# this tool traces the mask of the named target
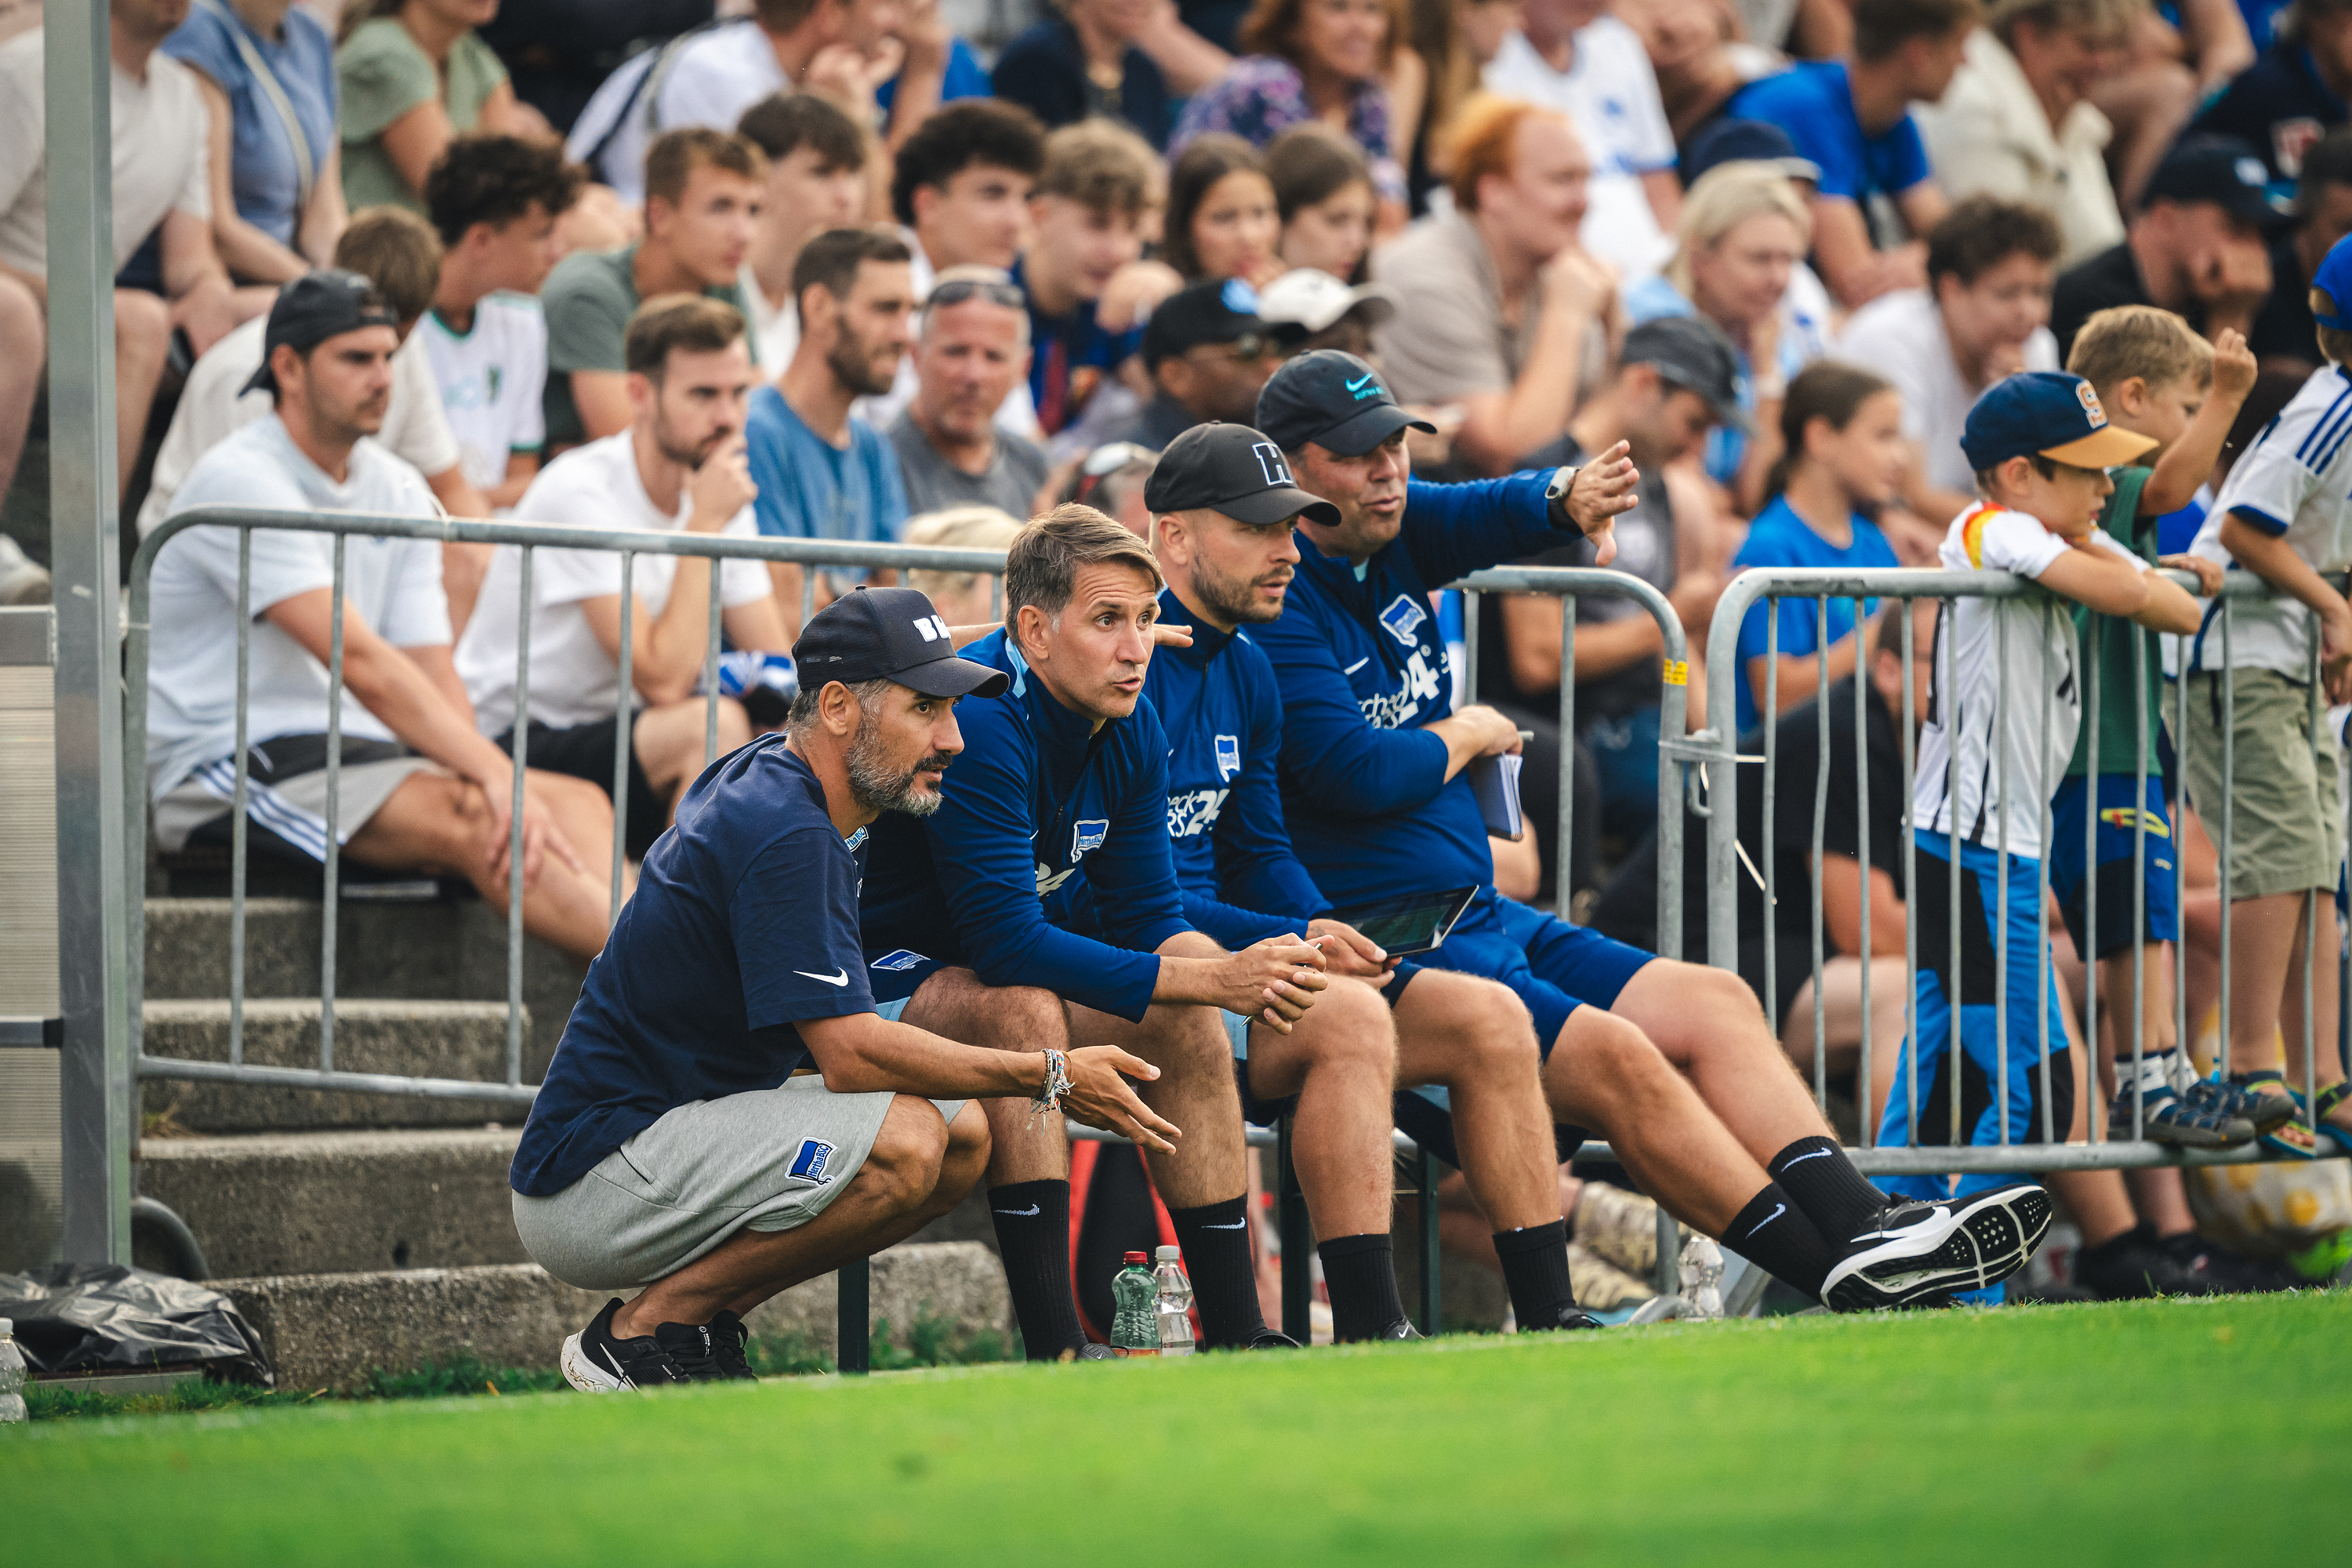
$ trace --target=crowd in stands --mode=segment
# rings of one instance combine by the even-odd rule
[[[621,817],[630,909],[697,931],[657,844],[704,774],[707,731],[754,795],[831,778],[870,805],[866,722],[804,656],[895,586],[970,650],[962,760],[872,826],[865,955],[883,1018],[1005,1051],[1042,1028],[1083,1062],[1009,1100],[941,1068],[930,1146],[867,1127],[866,1143],[1071,1223],[1066,1159],[1044,1148],[1022,1097],[1124,1114],[1101,1076],[1114,1043],[1164,1067],[1146,1100],[1190,1134],[1153,1148],[1164,1221],[1195,1266],[1213,1339],[1252,1343],[1267,1331],[1209,1258],[1243,1180],[1214,1008],[1242,1018],[1242,1113],[1291,1102],[1317,1129],[1300,1161],[1343,1338],[1394,1327],[1362,1197],[1377,1175],[1348,1134],[1445,1104],[1523,1325],[1568,1321],[1546,1252],[1572,1223],[1544,1127],[1602,1131],[1648,1191],[1837,1306],[1853,1192],[1785,1163],[1828,1131],[1782,1058],[1811,1076],[1818,1031],[1853,1121],[1943,1139],[1946,1089],[2003,1008],[2010,1079],[1971,1068],[1964,1132],[1981,1142],[2129,1122],[2136,1095],[2154,1137],[2309,1153],[2352,1148],[2341,1063],[2320,1062],[2318,1102],[2302,1103],[2303,891],[2315,889],[2317,1037],[2334,1039],[2335,720],[2312,729],[2305,609],[2331,699],[2352,696],[2339,368],[2352,345],[2352,0],[1016,0],[973,37],[944,0],[117,0],[110,12],[116,476],[132,546],[207,502],[1029,552],[1028,580],[638,554],[625,589],[609,551],[352,539],[339,805],[344,852],[367,867],[434,870],[504,907],[511,823],[523,814],[524,921],[583,962],[607,947],[614,902],[604,873]],[[1609,566],[1665,596],[1691,646],[1689,726],[1708,710],[1701,664],[1709,637],[1737,638],[1738,729],[1777,739],[1771,908],[1742,886],[1740,984],[1661,964],[1654,894],[1664,636],[1629,598],[1582,595],[1574,616],[1574,725],[1562,730],[1558,601],[1486,595],[1466,668],[1463,599],[1442,584],[1476,565]],[[2126,1082],[2129,870],[2084,873],[2039,840],[2042,806],[2081,844],[2085,815],[2143,812],[2176,844],[2194,900],[2237,910],[2233,1081],[2182,1069],[2168,989],[2144,998],[2147,1071]],[[162,847],[226,844],[235,711],[219,655],[238,601],[238,545],[229,531],[194,528],[155,566],[150,785]],[[257,531],[250,760],[256,851],[314,863],[323,852],[328,536]],[[48,218],[38,28],[0,43],[0,496],[45,426]],[[2252,1268],[2196,1241],[2177,1172],[2053,1175],[2084,1236],[2082,1279],[2109,1294],[2242,1285]],[[2009,602],[1785,601],[1734,627],[1713,619],[1727,583],[1749,567],[2008,570],[2082,607],[2080,630],[2048,641]],[[1958,798],[1906,798],[1949,757],[1988,775],[2013,738],[1988,710],[1990,647],[2072,696],[2095,663],[2105,683],[2095,767],[2080,752],[2016,808],[1974,773]],[[2144,568],[2243,568],[2301,602],[2240,616],[2233,644],[2240,801],[2231,886],[2218,884],[2222,714],[2190,702],[2193,737],[2172,734],[2174,678],[2210,687],[2210,607]],[[1478,889],[1459,937],[1402,973],[1330,916],[1441,876]],[[1955,879],[1980,909],[2058,953],[2049,991],[1948,972]],[[997,1221],[1032,1353],[1075,1350],[1055,1247]],[[2219,992],[2212,922],[2151,907],[2143,968],[2168,977],[2174,941],[2214,946],[2190,966],[2192,1024]],[[1523,838],[1490,837],[1465,769],[1525,745]],[[1173,866],[1130,851],[1087,859],[1096,892],[1057,900],[1057,875],[1165,805]],[[1231,966],[1291,931],[1331,939],[1248,1007]],[[1814,1216],[1795,1253],[1755,1238],[1774,1194]],[[1817,858],[1811,778],[1866,767],[1868,810],[1832,790]],[[0,599],[38,599],[47,576],[0,536]],[[702,688],[713,613],[730,653],[770,673]],[[519,1205],[596,1162],[546,1148]],[[1959,1205],[1991,1184],[1891,1184],[1899,1197]],[[2062,921],[2017,903],[2046,855]],[[1934,1081],[1933,1108],[1890,1095],[1898,1059]],[[1248,460],[1263,466],[1265,517],[1229,505]],[[1692,869],[1684,952],[1702,952],[1706,879]],[[1118,625],[1063,623],[1091,584]],[[1790,889],[1819,885],[1825,963],[1813,973],[1811,908]],[[1767,856],[1758,792],[1742,788],[1740,834]],[[1072,659],[1134,667],[1089,696]],[[2152,794],[2133,797],[2141,691]],[[1360,400],[1371,426],[1322,417],[1317,399]],[[1906,997],[1906,920],[1917,928],[1916,994]],[[2084,1038],[2082,996],[2096,988],[2099,1029]]]

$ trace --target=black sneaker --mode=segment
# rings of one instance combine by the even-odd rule
[[[1088,1342],[1081,1345],[1073,1352],[1066,1355],[1064,1359],[1080,1361],[1107,1361],[1118,1359],[1109,1346]]]
[[[1418,1341],[1425,1338],[1409,1319],[1400,1318],[1371,1335],[1366,1337],[1365,1342]]]
[[[560,1357],[560,1370],[572,1386],[583,1392],[602,1393],[686,1383],[691,1378],[657,1337],[643,1336],[622,1340],[611,1334],[614,1315],[624,1303],[615,1297],[595,1316],[584,1330],[565,1339]]]
[[[1520,1321],[1517,1327],[1520,1333],[1538,1331],[1563,1331],[1602,1329],[1606,1326],[1601,1321],[1577,1306],[1570,1304],[1560,1308],[1556,1321],[1546,1322]]]
[[[2080,1248],[2075,1257],[2074,1283],[2102,1300],[2132,1300],[2170,1296],[2210,1295],[2216,1289],[2210,1279],[2177,1259],[2136,1229],[2098,1247]]]
[[[1951,1293],[1991,1287],[2023,1267],[2046,1230],[2053,1214],[2050,1197],[2041,1186],[2023,1183],[1986,1192],[1963,1200],[1931,1203],[1911,1201],[1893,1204],[1847,1244],[1845,1254],[1831,1268],[1820,1297],[1835,1312],[1906,1307]]]
[[[1303,1348],[1298,1342],[1270,1327],[1262,1327],[1248,1341],[1234,1348],[1246,1351],[1282,1350],[1296,1350]]]
[[[758,1381],[744,1353],[749,1332],[740,1317],[729,1310],[720,1311],[709,1325],[657,1324],[654,1337],[690,1381]]]
[[[2159,1238],[2156,1243],[2178,1263],[2207,1281],[2209,1294],[2265,1293],[2297,1289],[2305,1282],[2283,1263],[2252,1258],[2207,1240],[2193,1231]]]

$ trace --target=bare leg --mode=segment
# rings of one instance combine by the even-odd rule
[[[1754,994],[1736,973],[1706,966],[1660,959],[1644,965],[1626,984],[1610,1011],[1647,1037],[1668,1063],[1686,1076],[1700,1099],[1759,1165],[1799,1139],[1832,1134],[1769,1026]],[[1763,1184],[1760,1173],[1725,1215],[1727,1221]]]
[[[32,291],[12,276],[0,269],[0,499],[6,495],[20,462],[46,356],[46,330],[43,308]]]
[[[966,1045],[1014,1052],[1066,1049],[1071,1042],[1062,1004],[1053,994],[1034,987],[988,988],[970,969],[951,968],[936,972],[925,980],[902,1013],[900,1021]],[[976,1101],[987,1122],[990,1141],[985,1177],[989,1188],[1037,1180],[1067,1180],[1068,1151],[1064,1121],[1057,1111],[1031,1120],[1034,1102],[1024,1098]]]
[[[1326,1238],[1390,1232],[1393,1189],[1391,1093],[1399,1068],[1394,1026],[1386,1004],[1368,984],[1337,976],[1287,1037],[1261,1024],[1250,1028],[1248,1068],[1253,1093],[1268,1100],[1297,1097],[1292,1144],[1294,1159],[1316,1237]]]
[[[1116,1043],[1162,1069],[1159,1080],[1135,1086],[1143,1101],[1185,1133],[1175,1152],[1146,1151],[1155,1186],[1170,1209],[1193,1208],[1229,1200],[1244,1193],[1246,1181],[1242,1157],[1245,1145],[1229,1043],[1217,1010],[1201,1005],[1153,1005],[1139,1025],[1071,1003],[1068,1007],[1071,1043],[1077,1047]]]
[[[1869,1031],[1872,1043],[1867,1131],[1874,1130],[1884,1115],[1906,1029],[1906,1007],[1908,987],[1905,961],[1895,956],[1872,960]],[[1822,1031],[1826,1045],[1824,1069],[1832,1081],[1858,1071],[1864,1025],[1862,1011],[1861,961],[1849,955],[1826,960],[1822,975]],[[1781,1035],[1782,1048],[1802,1078],[1810,1079],[1814,1045],[1814,983],[1809,976],[1793,999]]]
[[[2046,1173],[2041,1179],[2073,1215],[2085,1247],[2097,1247],[2133,1228],[2137,1221],[2120,1173],[2105,1169]],[[2092,1095],[2085,1087],[2075,1096],[2074,1118],[2066,1135],[2069,1141],[2081,1141],[2088,1135]],[[2078,1041],[2070,1040],[2078,1085],[2084,1084],[2083,1052]],[[2069,1033],[2074,1026],[2070,1014]]]
[[[742,1312],[786,1289],[878,1250],[919,1225],[942,1179],[950,1142],[948,1128],[928,1100],[895,1095],[869,1155],[840,1195],[806,1225],[782,1231],[742,1229],[696,1261],[652,1284],[616,1311],[611,1331],[616,1339],[648,1335],[658,1323],[706,1324],[722,1309]]]
[[[2231,1015],[2224,1022],[2231,1071],[2284,1070],[2286,1061],[2279,1034],[2287,1004],[2290,978],[2300,974],[2304,894],[2295,891],[2233,901],[2229,905]],[[2332,1026],[2334,981],[2333,949],[2329,947],[2324,987]],[[2332,903],[2323,898],[2329,930],[2335,925]],[[2291,996],[2300,1023],[2300,985]],[[2298,1029],[2294,1047],[2297,1061],[2302,1057]],[[2319,977],[2315,975],[2315,1001],[2319,1000]]]
[[[137,462],[148,416],[168,358],[172,326],[169,306],[155,295],[138,289],[115,289],[118,486],[125,490]]]
[[[1470,1193],[1495,1232],[1548,1224],[1562,1217],[1559,1173],[1537,1042],[1524,1005],[1496,982],[1453,972],[1428,970],[1415,976],[1396,1008],[1399,1085],[1440,1084],[1448,1089],[1455,1137]]]
[[[642,710],[632,721],[631,739],[635,758],[655,791],[668,799],[671,822],[679,798],[704,768],[709,711],[704,699],[697,698]],[[749,721],[740,705],[730,699],[719,698],[718,752],[721,757],[747,743],[751,736]]]

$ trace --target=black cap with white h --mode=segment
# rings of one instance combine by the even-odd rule
[[[883,678],[933,698],[994,697],[1007,689],[1011,678],[992,667],[955,656],[947,627],[926,595],[908,587],[859,588],[826,606],[809,620],[792,651],[803,691],[814,691],[834,679],[851,685]]]
[[[1145,505],[1154,515],[1196,510],[1214,510],[1253,526],[1268,526],[1299,519],[1338,527],[1342,518],[1337,507],[1297,488],[1280,447],[1258,430],[1244,425],[1213,422],[1184,431],[1166,447],[1145,486]]]

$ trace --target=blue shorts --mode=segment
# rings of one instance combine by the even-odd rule
[[[1950,1143],[1954,1027],[1960,1033],[1960,1123],[1971,1145],[2009,1143],[2041,1142],[2042,1134],[2042,1041],[2047,1027],[2051,1131],[2060,1142],[2069,1136],[2075,1085],[2056,973],[2038,976],[2039,869],[2033,858],[2010,856],[2005,900],[2001,895],[1997,849],[1961,844],[1960,965],[1955,987],[1949,929],[1950,847],[1948,836],[1920,828],[1916,833],[1916,880],[1908,907],[1916,926],[1919,967],[1915,995],[1918,1038],[1905,1041],[1876,1145],[1897,1148],[1911,1142],[1913,1058],[1917,1061],[1917,1142],[1923,1146]],[[1953,1195],[1948,1180],[1941,1175],[1881,1176],[1876,1184],[1899,1196],[1936,1200]],[[2015,1183],[2014,1175],[1971,1174],[1958,1178],[1962,1196]],[[2008,940],[2007,984],[2000,984],[1998,934],[2005,925]]]
[[[2158,774],[2148,775],[2139,816],[2132,811],[2136,774],[2104,773],[2097,776],[2097,825],[2092,847],[2096,858],[2095,887],[2097,952],[2091,955],[2084,902],[2086,811],[2091,794],[2083,777],[2065,778],[2053,800],[2049,880],[2078,952],[2105,959],[2134,946],[2134,860],[2137,853],[2146,868],[2145,940],[2149,942],[2177,942],[2179,930],[2175,845]]]
[[[1589,1004],[1608,1010],[1634,973],[1654,960],[1655,955],[1498,895],[1490,887],[1483,889],[1439,948],[1414,956],[1423,966],[1475,974],[1498,981],[1517,994],[1532,1014],[1540,1051],[1547,1059],[1570,1016],[1578,1005]]]

